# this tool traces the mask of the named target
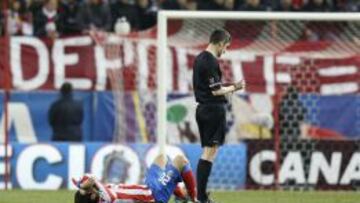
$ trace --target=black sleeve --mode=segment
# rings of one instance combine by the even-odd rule
[[[81,4],[80,3],[78,14],[77,12],[76,19],[77,19],[76,22],[78,22],[79,26],[79,28],[83,31],[89,29],[90,20],[89,19],[88,9],[85,3]]]
[[[43,37],[47,35],[46,29],[45,29],[47,21],[47,20],[40,12],[42,11],[39,11],[35,16],[33,21],[34,29],[34,35],[38,37]]]
[[[104,4],[103,8],[104,12],[104,14],[103,19],[105,20],[103,29],[106,31],[111,31],[112,27],[112,19],[111,12],[110,8],[108,4]]]
[[[209,60],[207,64],[206,71],[207,69],[207,78],[209,86],[209,88],[213,91],[217,90],[221,88],[221,84],[222,84],[220,75],[219,74],[218,66],[217,62],[213,61],[214,60]]]
[[[57,31],[61,36],[64,32],[64,21],[65,21],[64,19],[65,17],[63,13],[62,14],[61,12],[56,20],[56,29]]]

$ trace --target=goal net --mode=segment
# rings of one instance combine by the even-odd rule
[[[158,113],[157,134],[160,145],[167,143],[199,143],[199,132],[194,118],[196,106],[192,89],[192,66],[195,56],[206,48],[210,33],[214,30],[220,28],[228,30],[233,38],[228,51],[220,60],[224,83],[245,79],[247,84],[246,91],[228,96],[227,115],[227,143],[236,144],[245,144],[246,152],[245,160],[240,158],[242,153],[224,149],[223,153],[219,153],[210,181],[210,188],[222,189],[261,188],[304,189],[356,189],[358,177],[348,169],[352,163],[351,156],[359,148],[360,128],[359,78],[360,64],[360,16],[355,14],[283,13],[232,12],[159,12],[157,35],[158,42],[157,47],[157,107]],[[247,164],[244,172],[239,172],[244,160]],[[235,167],[239,170],[228,170]]]
[[[97,66],[106,67],[106,71],[102,71],[102,74],[106,75],[106,79],[107,89],[110,89],[112,93],[112,98],[106,101],[111,102],[114,110],[110,116],[114,116],[114,123],[108,125],[113,129],[113,141],[120,143],[152,143],[156,142],[156,105],[156,40],[148,36],[134,36],[126,37],[112,33],[94,32],[89,34],[96,44],[96,50],[103,55],[100,57],[106,60],[98,60],[104,64],[96,64]]]

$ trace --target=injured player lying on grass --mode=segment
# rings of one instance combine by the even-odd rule
[[[87,174],[77,180],[73,179],[73,183],[78,187],[78,191],[75,194],[75,203],[115,203],[130,200],[143,203],[167,203],[171,197],[172,194],[174,194],[178,202],[196,202],[196,183],[188,160],[184,156],[180,155],[176,156],[172,162],[167,156],[159,155],[154,161],[148,170],[145,177],[145,185],[109,184],[100,183],[92,174]],[[180,182],[184,182],[185,188],[179,186]]]

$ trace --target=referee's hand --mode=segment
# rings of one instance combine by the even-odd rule
[[[242,80],[234,84],[236,90],[238,90],[245,89],[246,85],[246,84],[245,80]]]

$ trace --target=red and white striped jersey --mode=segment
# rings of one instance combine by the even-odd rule
[[[118,203],[123,202],[127,200],[131,200],[138,201],[146,203],[150,203],[155,202],[154,197],[153,199],[152,191],[145,185],[140,185],[112,184],[103,184],[98,181],[95,181],[96,186],[99,188],[99,193],[100,199],[99,203]]]

